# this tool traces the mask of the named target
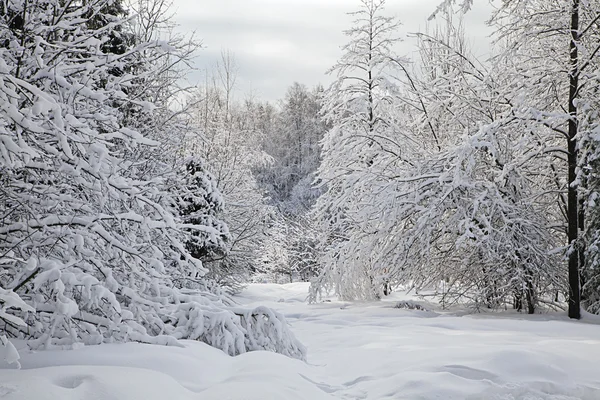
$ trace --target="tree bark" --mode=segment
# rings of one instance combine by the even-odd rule
[[[572,0],[571,19],[570,29],[571,33],[570,47],[569,98],[568,108],[569,114],[568,135],[568,238],[570,249],[568,267],[569,291],[568,314],[570,318],[580,319],[580,290],[579,273],[580,263],[578,242],[579,226],[578,201],[578,189],[576,185],[576,171],[578,154],[577,149],[577,138],[578,128],[576,100],[578,96],[579,74],[578,62],[579,20],[579,8],[580,0]]]
[[[528,314],[534,314],[535,312],[536,301],[535,300],[535,292],[534,287],[531,276],[527,277],[526,297],[528,305]]]

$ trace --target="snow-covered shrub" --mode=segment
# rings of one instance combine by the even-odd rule
[[[245,339],[246,348],[250,351],[255,350],[267,350],[283,354],[290,357],[304,360],[306,356],[306,348],[294,338],[286,325],[283,315],[268,308],[264,307],[258,307],[251,310],[239,310],[235,313],[240,317],[242,326],[244,327],[246,332]]]
[[[415,310],[422,311],[430,311],[420,304],[416,303],[413,301],[400,301],[395,304],[394,308],[401,309]]]

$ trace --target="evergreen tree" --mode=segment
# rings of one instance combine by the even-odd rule
[[[202,160],[191,157],[184,162],[184,169],[181,173],[184,177],[184,181],[178,189],[178,208],[184,224],[192,226],[201,226],[206,227],[201,231],[192,229],[189,238],[186,243],[186,247],[192,257],[201,260],[205,263],[227,255],[227,242],[230,238],[228,228],[219,218],[223,211],[223,199],[217,186],[215,178],[207,171]]]

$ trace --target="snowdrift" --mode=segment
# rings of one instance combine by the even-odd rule
[[[307,374],[310,367],[303,362],[267,351],[248,353],[232,358],[221,351],[201,342],[184,340],[181,347],[152,345],[136,343],[112,344],[85,347],[78,350],[30,352],[20,348],[22,370],[6,369],[0,371],[0,399],[5,400],[80,400],[84,399],[107,400],[163,400],[167,398],[180,400],[235,399],[253,400],[272,399],[326,399],[331,398],[301,376]],[[3,368],[12,368],[4,364]]]

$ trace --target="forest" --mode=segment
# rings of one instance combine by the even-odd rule
[[[490,53],[484,58],[475,56],[462,23],[474,0],[441,0],[425,30],[413,34],[417,47],[410,56],[396,53],[397,45],[405,36],[400,19],[387,12],[385,0],[356,0],[337,61],[327,72],[331,84],[313,86],[291,81],[284,97],[276,102],[236,92],[239,66],[233,53],[224,49],[217,65],[203,67],[203,83],[189,86],[187,79],[202,48],[201,35],[183,35],[177,30],[169,0],[0,0],[0,349],[0,358],[15,367],[24,352],[129,342],[173,346],[187,340],[199,341],[233,356],[263,349],[306,362],[309,352],[281,309],[237,300],[261,285],[303,285],[307,305],[383,303],[402,291],[414,297],[401,308],[435,307],[441,313],[458,309],[473,315],[566,315],[572,320],[591,319],[600,312],[600,67],[600,2],[588,0],[495,0],[487,24],[492,30]]]

